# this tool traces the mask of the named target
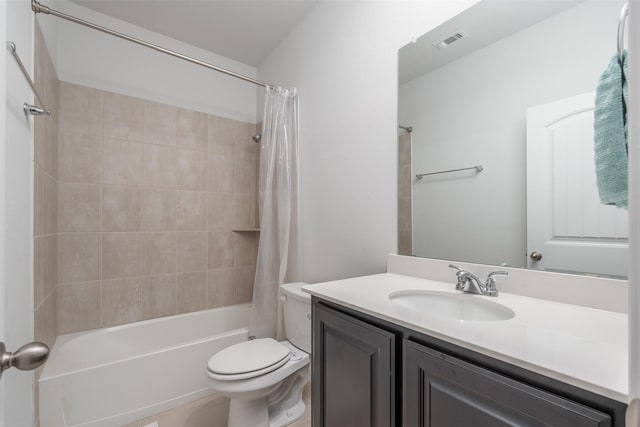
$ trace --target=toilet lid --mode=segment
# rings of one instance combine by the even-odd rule
[[[252,377],[265,374],[274,370],[285,364],[289,360],[291,351],[290,349],[271,338],[251,340],[230,346],[222,350],[211,357],[208,363],[208,370],[217,378],[230,380],[251,378]]]

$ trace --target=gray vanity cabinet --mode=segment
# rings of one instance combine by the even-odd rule
[[[510,427],[541,426],[566,427],[623,427],[626,404],[570,385],[404,327],[318,298],[312,297],[313,328],[312,351],[312,427]]]
[[[314,427],[356,427],[360,426],[383,427],[395,426],[395,419],[392,395],[395,385],[394,365],[395,361],[395,335],[391,333],[323,306],[315,306],[313,313],[313,357],[312,368],[313,372],[312,391],[314,401],[312,405]]]
[[[405,339],[403,343],[404,363],[404,389],[403,418],[405,426],[428,427],[449,427],[472,426],[494,427],[503,426],[556,426],[579,427],[602,427],[611,425],[611,416],[516,381],[480,367]]]

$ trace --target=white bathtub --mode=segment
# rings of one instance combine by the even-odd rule
[[[239,305],[139,322],[86,332],[63,335],[58,338],[39,380],[40,427],[91,426],[120,426],[169,409],[211,393],[207,386],[206,365],[211,355],[228,346],[248,339],[249,305]]]

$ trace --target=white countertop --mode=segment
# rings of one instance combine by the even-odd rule
[[[514,318],[502,321],[462,321],[436,317],[405,308],[387,298],[391,292],[401,290],[431,290],[458,293],[454,284],[390,273],[374,275],[304,286],[303,290],[315,296],[464,347],[613,399],[627,403],[628,385],[628,356],[627,315],[608,311],[502,293],[496,298],[467,294],[471,298],[481,298],[502,304],[517,313]]]

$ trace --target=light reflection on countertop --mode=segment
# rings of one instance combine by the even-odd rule
[[[488,298],[507,307],[517,313],[512,319],[496,321],[464,321],[433,316],[403,307],[388,298],[389,293],[400,290],[426,290],[458,293],[453,284],[391,273],[379,274],[304,286],[303,290],[315,296],[464,347],[613,399],[626,403],[628,391],[628,316],[624,314],[504,293],[495,298],[468,294],[468,298]]]

